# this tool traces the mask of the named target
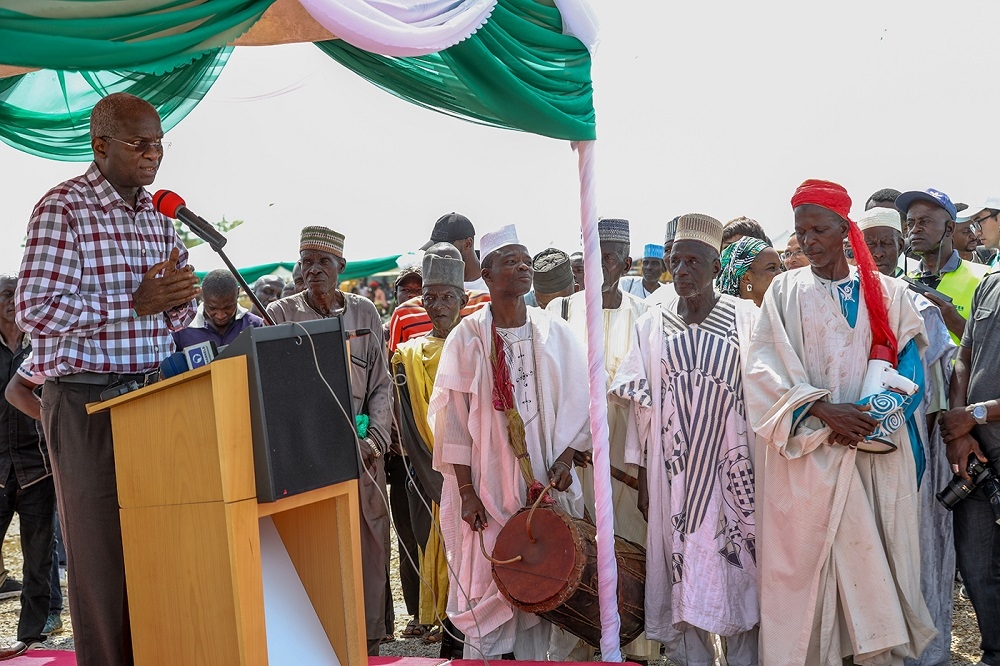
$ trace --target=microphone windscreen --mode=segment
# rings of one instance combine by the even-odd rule
[[[189,368],[187,358],[183,352],[175,352],[163,360],[160,365],[160,371],[163,379],[167,379],[176,375],[186,372]]]
[[[180,196],[173,192],[168,190],[159,190],[152,196],[153,204],[157,211],[170,218],[176,219],[176,213],[178,208],[187,206],[185,202]]]

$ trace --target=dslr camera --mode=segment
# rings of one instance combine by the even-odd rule
[[[970,456],[967,469],[970,479],[967,480],[957,473],[953,478],[936,496],[939,502],[950,511],[979,487],[982,487],[991,507],[995,521],[1000,526],[1000,478],[987,461],[984,465],[974,454]]]

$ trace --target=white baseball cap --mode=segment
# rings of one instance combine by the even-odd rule
[[[981,206],[971,206],[957,215],[957,222],[965,222],[975,217],[983,211],[988,209],[998,211],[1000,211],[1000,196],[989,196]]]

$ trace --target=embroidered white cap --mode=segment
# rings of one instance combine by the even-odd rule
[[[875,227],[887,227],[895,229],[897,231],[902,232],[901,220],[899,212],[894,209],[876,207],[864,212],[856,222],[860,230],[865,231],[863,230]]]
[[[480,242],[480,248],[481,258],[485,258],[494,251],[510,245],[523,245],[518,238],[515,225],[511,224],[503,227],[495,231],[484,233]]]

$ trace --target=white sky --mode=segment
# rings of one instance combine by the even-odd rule
[[[834,4],[779,0],[768,3],[591,0],[602,21],[602,43],[595,57],[600,214],[631,219],[633,255],[647,242],[661,242],[665,222],[681,212],[704,212],[724,220],[743,214],[756,218],[774,236],[791,226],[789,199],[796,185],[809,176],[835,180],[847,186],[859,211],[868,195],[881,187],[943,189],[956,201],[977,202],[1000,189],[993,165],[997,160],[995,27],[1000,24],[1000,2],[848,1]],[[226,250],[238,266],[296,258],[298,230],[306,224],[324,224],[346,233],[348,259],[367,259],[420,247],[438,216],[453,209],[470,216],[480,234],[513,221],[532,252],[551,244],[570,251],[580,247],[577,161],[567,142],[473,125],[410,105],[377,89],[309,45],[237,49],[213,90],[167,137],[173,143],[152,189],[167,188],[182,194],[191,209],[210,220],[245,219]],[[25,227],[35,201],[52,185],[83,172],[86,164],[45,161],[0,144],[0,223],[10,239],[0,247],[0,271],[17,269]]]

